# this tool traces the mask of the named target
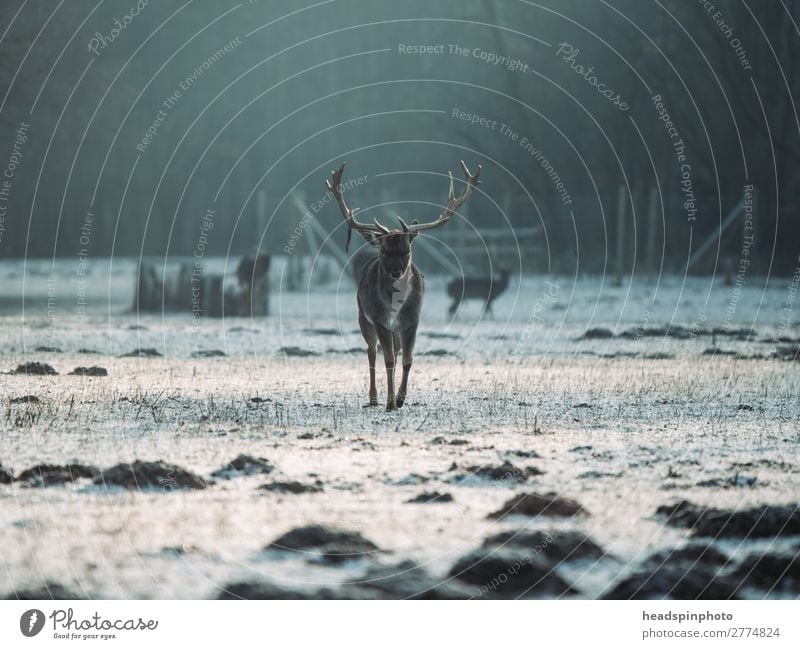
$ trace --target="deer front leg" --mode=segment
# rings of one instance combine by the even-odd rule
[[[368,355],[369,371],[369,401],[368,406],[377,406],[378,404],[376,381],[376,369],[375,367],[377,355],[376,345],[374,344],[369,346],[367,351]]]
[[[394,377],[395,361],[394,338],[393,333],[382,327],[376,327],[378,336],[383,352],[387,377],[387,399],[386,410],[389,411],[398,409],[395,397],[394,388]]]
[[[403,366],[403,373],[399,390],[396,398],[397,408],[402,407],[405,401],[407,390],[408,380],[413,360],[412,356],[415,343],[417,328],[416,326],[412,326],[400,334],[401,339]]]
[[[376,364],[378,336],[374,326],[359,312],[359,324],[364,338],[367,345],[367,349],[369,369],[369,402],[366,406],[377,406],[378,402],[376,384]]]

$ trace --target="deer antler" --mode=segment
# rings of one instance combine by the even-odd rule
[[[390,231],[375,220],[374,224],[362,223],[355,220],[354,215],[358,208],[349,209],[344,200],[341,188],[341,184],[345,163],[343,163],[337,170],[332,172],[331,179],[326,181],[327,190],[333,195],[337,202],[347,224],[348,228],[346,243],[346,251],[348,250],[351,237],[353,228],[361,233],[377,233],[383,235],[388,234]]]
[[[460,164],[466,180],[466,188],[460,197],[456,198],[454,191],[454,179],[452,173],[448,172],[450,179],[450,183],[447,206],[444,212],[440,215],[436,221],[421,224],[413,223],[408,226],[404,226],[404,230],[411,232],[416,232],[436,228],[445,225],[452,217],[456,211],[469,197],[473,188],[479,184],[479,177],[481,170],[481,165],[478,166],[476,174],[472,175],[469,171],[463,160],[461,160]]]

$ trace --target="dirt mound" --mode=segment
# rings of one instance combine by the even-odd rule
[[[14,480],[14,476],[11,470],[7,469],[0,463],[0,484],[11,484]]]
[[[442,436],[435,436],[428,444],[435,445],[440,445],[447,444],[455,446],[464,446],[470,444],[469,440],[458,438],[453,439],[448,441]]]
[[[483,547],[495,547],[499,546],[524,550],[533,555],[540,555],[555,563],[583,559],[598,559],[606,556],[605,551],[591,539],[585,535],[574,531],[542,531],[512,530],[492,535],[484,540]]]
[[[285,346],[280,348],[279,353],[292,357],[305,357],[316,356],[320,355],[317,352],[303,348],[295,346]]]
[[[691,557],[684,559],[680,558],[681,551],[654,554],[646,560],[643,569],[621,580],[603,595],[603,599],[661,599],[666,598],[678,600],[699,599],[738,599],[739,581],[722,573],[720,567],[712,562],[701,562]],[[671,557],[667,563],[664,562],[665,555]],[[705,551],[704,556],[710,556]]]
[[[362,536],[359,532],[313,524],[294,529],[282,535],[269,544],[265,549],[269,551],[310,552],[309,558],[322,563],[331,563],[335,564],[367,557],[372,554],[380,551],[377,545]]]
[[[122,487],[129,489],[158,489],[168,491],[179,489],[203,489],[213,483],[179,466],[160,461],[146,462],[137,460],[131,464],[125,463],[119,464],[101,472],[94,482],[99,485],[110,485]]]
[[[46,363],[36,362],[32,361],[27,363],[18,365],[16,369],[11,373],[21,375],[57,375],[58,373],[53,367]]]
[[[782,592],[786,594],[800,594],[800,556],[793,554],[770,553],[766,554],[751,554],[744,559],[734,573],[734,576],[743,581],[742,585],[752,586],[773,592]]]
[[[675,355],[671,353],[665,352],[655,352],[653,353],[646,354],[642,357],[647,360],[665,360],[674,359]]]
[[[475,592],[471,594],[476,597],[511,597],[545,595],[551,597],[563,595],[575,592],[542,558],[523,551],[510,549],[480,548],[469,553],[457,561],[449,572],[450,576],[475,587]]]
[[[84,598],[72,591],[57,583],[51,583],[47,582],[41,586],[23,589],[15,592],[10,590],[2,599],[9,600],[79,600]]]
[[[395,565],[371,567],[367,572],[353,583],[351,588],[345,589],[350,595],[354,594],[354,589],[367,593],[371,598],[386,599],[410,599],[433,600],[467,599],[472,594],[468,588],[460,588],[451,580],[443,580],[432,577],[426,570],[414,562],[407,560]]]
[[[570,498],[563,498],[554,493],[540,494],[532,492],[518,494],[509,500],[497,511],[489,514],[487,518],[501,519],[510,514],[515,514],[534,517],[539,516],[570,517],[588,513],[580,504]]]
[[[455,353],[445,349],[439,348],[427,350],[421,352],[417,352],[417,355],[424,356],[444,357],[445,356],[455,356]]]
[[[34,350],[35,352],[50,353],[63,353],[61,349],[54,346],[50,346],[43,345],[37,346]]]
[[[518,458],[527,459],[542,458],[536,451],[532,450],[509,450],[505,452],[505,455]]]
[[[668,337],[678,339],[687,339],[691,338],[692,334],[691,330],[685,328],[677,325],[667,325],[665,326],[639,327],[627,329],[619,334],[619,338],[632,339],[636,339],[646,337]]]
[[[197,350],[191,353],[191,358],[207,358],[222,357],[226,357],[227,355],[224,351],[217,349],[213,349],[209,350]]]
[[[442,493],[434,491],[430,492],[424,492],[406,501],[409,504],[438,504],[451,502],[454,500],[452,495],[448,493]]]
[[[81,479],[95,479],[100,475],[100,471],[96,467],[80,464],[53,465],[49,464],[39,464],[24,471],[17,476],[16,480],[29,487],[43,487],[66,484]]]
[[[259,491],[273,492],[283,494],[295,494],[318,493],[323,491],[322,487],[316,484],[304,484],[297,481],[281,481],[264,484],[258,487]]]
[[[730,563],[729,556],[709,544],[695,543],[678,548],[663,551],[652,554],[648,559],[648,564],[654,567],[667,563],[680,562],[691,564],[696,563],[701,563],[708,566],[724,567]]]
[[[274,466],[266,458],[260,458],[245,454],[240,454],[227,465],[222,467],[211,474],[213,478],[228,479],[244,476],[263,474],[269,474],[274,470]]]
[[[800,534],[800,510],[796,504],[783,506],[765,505],[739,510],[728,510],[699,507],[685,500],[673,505],[660,506],[655,513],[667,516],[667,522],[674,526],[688,528],[697,536],[740,538],[763,538],[794,535]]]
[[[800,345],[793,346],[778,347],[775,353],[775,357],[781,360],[792,361],[796,361],[800,360]]]
[[[448,482],[455,483],[459,483],[476,479],[484,481],[511,483],[523,483],[531,477],[535,476],[542,475],[542,471],[534,467],[530,467],[520,468],[508,461],[496,466],[489,465],[464,467],[463,472],[449,478]]]
[[[338,329],[332,328],[303,328],[303,333],[307,335],[326,336],[338,336],[343,334]]]
[[[395,486],[406,486],[423,484],[431,481],[431,477],[415,473],[411,473],[397,478],[387,478],[384,482],[385,484]]]
[[[24,395],[22,396],[13,398],[9,401],[13,404],[32,403],[40,403],[39,397],[35,395]]]
[[[154,348],[139,348],[120,356],[123,357],[161,357],[162,355],[159,351]]]
[[[217,600],[310,600],[321,599],[314,592],[283,588],[271,583],[259,581],[260,582],[235,582],[222,587],[217,596]]]
[[[591,328],[589,329],[576,339],[577,340],[609,339],[614,337],[613,333],[610,329],[598,327],[596,328]]]
[[[86,376],[95,377],[108,376],[108,372],[106,368],[99,366],[95,366],[85,367],[81,366],[75,368],[69,375]]]
[[[767,484],[759,481],[757,477],[744,475],[738,473],[726,478],[716,478],[700,481],[695,484],[696,487],[725,489],[736,488],[752,488]]]

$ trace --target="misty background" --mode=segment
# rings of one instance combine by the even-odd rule
[[[691,264],[692,273],[711,274],[737,267],[746,246],[750,273],[792,275],[800,249],[800,122],[794,100],[800,86],[798,63],[800,2],[578,1],[431,2],[427,1],[236,2],[201,0],[178,2],[9,0],[0,6],[0,162],[2,177],[0,258],[187,256],[196,251],[202,235],[204,255],[239,255],[257,248],[278,256],[290,245],[308,246],[304,220],[310,214],[343,250],[345,234],[338,208],[325,200],[324,181],[335,166],[347,161],[346,179],[356,182],[346,198],[366,218],[397,226],[392,214],[432,221],[446,204],[448,169],[461,179],[458,160],[483,168],[481,185],[453,230],[465,238],[492,231],[518,240],[519,259],[510,265],[529,273],[677,272],[709,237],[708,251]],[[752,185],[750,231],[743,210],[719,234],[717,230]],[[430,274],[448,270],[437,262],[436,242],[415,253]],[[203,227],[211,209],[214,227]]]

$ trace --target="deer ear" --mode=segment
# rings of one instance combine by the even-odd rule
[[[380,234],[367,231],[358,231],[369,245],[376,246],[380,245]]]

